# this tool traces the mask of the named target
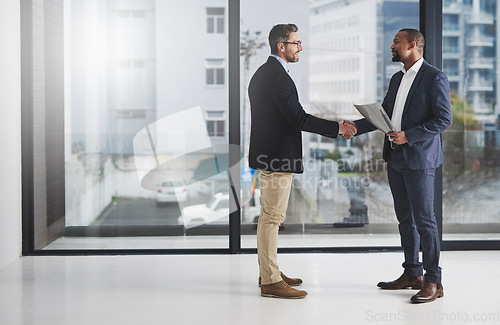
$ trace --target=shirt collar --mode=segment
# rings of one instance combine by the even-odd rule
[[[418,72],[422,65],[424,60],[423,57],[421,58],[413,64],[413,66],[407,71],[404,66],[404,65],[402,66],[401,71],[405,74],[410,71],[414,71],[416,75]]]
[[[272,54],[269,56],[276,58],[281,64],[287,73],[289,73],[289,67],[287,62],[280,57],[276,55]]]

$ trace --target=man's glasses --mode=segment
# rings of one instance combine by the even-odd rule
[[[288,44],[293,44],[297,46],[298,47],[302,46],[302,42],[300,41],[296,42],[283,42],[281,43]]]

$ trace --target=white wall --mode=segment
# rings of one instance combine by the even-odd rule
[[[20,0],[1,0],[0,5],[0,44],[2,49],[0,53],[0,139],[1,148],[0,180],[0,269],[14,261],[20,256],[21,250],[21,129],[21,86],[20,55]]]

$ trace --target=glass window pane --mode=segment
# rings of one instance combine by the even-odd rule
[[[207,85],[211,85],[215,84],[214,73],[214,69],[207,69],[206,72],[206,83]]]
[[[459,38],[457,37],[444,37],[443,40],[443,53],[449,53],[458,54],[460,50],[459,47]]]
[[[457,14],[443,14],[443,31],[458,31],[460,26],[459,25],[459,15]]]
[[[352,104],[382,102],[389,81],[393,74],[400,70],[401,64],[392,62],[390,48],[395,34],[402,28],[419,28],[419,1],[360,1],[352,2],[295,0],[284,6],[281,2],[258,1],[241,1],[242,88],[245,95],[242,110],[241,140],[247,155],[250,132],[250,105],[247,94],[249,81],[259,66],[266,62],[270,53],[267,37],[271,26],[281,22],[292,22],[296,24],[304,49],[299,55],[299,62],[289,64],[290,74],[297,87],[301,104],[308,113],[325,118],[335,120],[360,118]],[[382,157],[384,135],[380,132],[375,132],[347,141],[342,139],[328,140],[318,139],[303,132],[303,159],[305,167],[304,173],[295,175],[287,212],[280,238],[280,247],[315,246],[399,246],[400,242],[391,194],[387,181],[387,172]],[[252,206],[250,202],[260,202],[257,172],[251,169],[245,159],[246,164],[242,170],[242,193],[249,203],[243,207],[242,232],[251,233],[260,211],[260,206]],[[256,247],[254,235],[243,236],[242,247]],[[358,228],[340,228],[351,224],[358,224]]]
[[[215,121],[207,121],[207,129],[209,136],[215,136]]]
[[[212,17],[208,17],[207,20],[207,33],[214,33],[214,18]]]
[[[220,137],[224,136],[224,131],[225,121],[217,121],[217,136]]]
[[[225,23],[224,21],[224,17],[218,17],[217,20],[217,33],[222,34],[224,33],[224,27]]]
[[[444,1],[442,11],[446,14],[443,18],[443,69],[447,73],[450,83],[453,117],[453,124],[443,135],[444,162],[443,169],[443,240],[465,240],[500,239],[500,186],[498,181],[500,173],[500,113],[497,102],[498,67],[497,26],[497,2],[492,0],[486,1]]]
[[[46,7],[43,1],[36,5],[37,38],[51,47],[36,47],[34,62],[48,62],[45,67],[37,66],[36,85],[44,87],[52,96],[37,97],[46,111],[37,113],[37,123],[47,127],[39,128],[34,139],[37,158],[39,172],[47,170],[47,186],[37,188],[35,224],[43,228],[35,228],[36,249],[131,249],[228,248],[229,183],[228,178],[228,144],[224,132],[227,115],[228,92],[226,87],[206,87],[207,84],[223,83],[228,50],[227,38],[206,34],[220,29],[217,25],[224,20],[226,2],[215,1],[215,10],[209,11],[202,3],[182,2],[172,3],[150,0],[134,0],[120,1],[66,0]],[[178,51],[171,45],[183,43],[186,39],[195,41],[200,51]],[[180,32],[165,37],[164,30],[171,30],[174,25]],[[206,111],[217,112],[216,120],[210,120]],[[203,232],[207,237],[192,236]],[[48,148],[44,139],[51,140]],[[214,200],[218,202],[217,207],[210,203]],[[205,61],[210,56],[218,59]],[[53,159],[52,151],[59,155]]]
[[[224,83],[224,69],[216,69],[216,78],[217,82],[215,82],[219,85],[223,85]]]

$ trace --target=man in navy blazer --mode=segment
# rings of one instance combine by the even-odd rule
[[[257,240],[259,271],[259,284],[261,288],[261,295],[268,297],[287,298],[302,298],[308,295],[306,291],[290,288],[302,283],[302,279],[286,277],[279,269],[277,262],[277,240],[279,226],[284,220],[290,193],[293,173],[303,173],[301,131],[308,131],[332,138],[336,138],[338,134],[352,136],[355,132],[354,126],[318,118],[306,113],[300,104],[296,87],[289,73],[288,62],[298,62],[302,44],[297,32],[298,28],[293,24],[281,24],[273,27],[269,34],[269,44],[271,48],[271,56],[255,73],[250,82],[248,91],[251,107],[251,129],[249,155],[249,165],[258,171],[262,206],[257,229]]]
[[[388,164],[388,179],[394,201],[395,210],[398,221],[402,247],[404,251],[404,273],[395,281],[377,283],[379,287],[386,289],[401,289],[410,287],[421,290],[410,299],[412,303],[429,302],[444,295],[439,264],[440,248],[440,240],[433,208],[435,169],[443,163],[440,135],[451,125],[452,118],[448,79],[444,73],[423,59],[424,37],[420,31],[412,29],[403,29],[396,34],[391,47],[394,62],[402,62],[404,67],[391,78],[387,92],[382,105],[395,126],[397,132],[390,132],[384,142],[383,156]],[[374,126],[364,119],[355,121],[358,135],[375,130]],[[423,264],[419,260],[419,250],[421,244],[423,252]],[[423,268],[426,272],[423,277]]]

